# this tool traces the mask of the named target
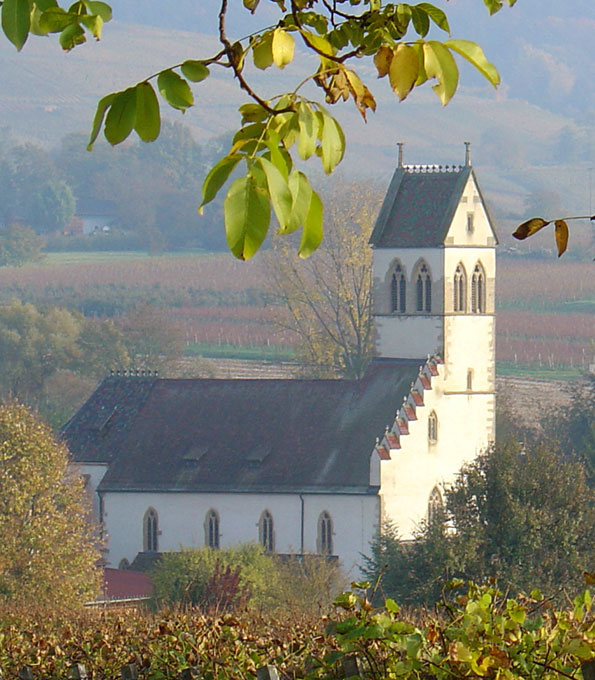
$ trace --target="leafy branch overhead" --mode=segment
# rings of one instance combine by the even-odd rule
[[[385,78],[400,102],[415,88],[429,81],[444,106],[457,91],[459,79],[458,57],[468,61],[496,88],[500,77],[478,44],[467,40],[449,39],[442,41],[428,38],[432,29],[451,35],[447,15],[434,4],[383,3],[379,0],[268,0],[279,8],[279,21],[236,41],[228,36],[226,25],[229,0],[221,0],[217,16],[220,51],[211,57],[188,60],[162,70],[121,91],[108,94],[99,101],[89,141],[90,150],[102,129],[112,146],[125,140],[134,130],[145,143],[158,138],[161,122],[160,101],[182,113],[195,104],[192,86],[207,79],[213,66],[228,69],[251,100],[240,107],[241,123],[227,154],[214,166],[204,181],[201,208],[212,200],[242,162],[242,175],[231,180],[224,204],[225,226],[229,249],[240,259],[248,259],[259,249],[268,232],[274,214],[281,233],[288,234],[301,230],[300,255],[307,258],[319,245],[323,237],[323,207],[306,174],[295,165],[317,155],[325,173],[330,174],[343,158],[346,140],[340,125],[321,102],[311,100],[302,90],[310,82],[322,89],[326,106],[350,99],[364,118],[376,108],[376,98],[357,70],[368,59],[373,60],[379,78]],[[53,0],[3,0],[1,17],[4,34],[20,51],[30,34],[43,35],[57,32],[62,49],[69,50],[85,41],[87,32],[99,40],[103,23],[112,17],[109,5],[95,0],[80,0],[64,10]],[[258,72],[273,67],[284,69],[295,59],[297,47],[316,58],[315,70],[290,91],[271,98],[261,97],[248,80],[247,63],[250,59]],[[259,9],[259,0],[243,0],[244,9],[254,15]],[[504,0],[483,0],[490,13],[500,10]],[[505,0],[509,7],[517,0]]]
[[[579,216],[567,217],[548,221],[540,217],[535,217],[528,220],[519,225],[513,234],[516,239],[523,240],[533,235],[553,222],[555,226],[555,238],[559,257],[566,251],[569,237],[569,229],[566,221],[581,219],[587,219],[595,222],[595,215],[591,216]]]

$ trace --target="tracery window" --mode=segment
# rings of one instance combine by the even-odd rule
[[[431,277],[427,266],[424,262],[421,266],[418,272],[416,283],[416,310],[419,312],[431,312]]]
[[[471,295],[471,307],[472,313],[485,313],[485,275],[481,266],[479,263],[475,266],[472,278]]]
[[[205,522],[205,545],[213,549],[217,549],[220,547],[219,516],[215,510],[211,509],[207,514]]]
[[[145,552],[158,552],[158,537],[159,533],[158,526],[158,517],[157,513],[153,508],[149,508],[145,514],[143,524],[143,548]]]
[[[466,276],[464,268],[460,263],[456,268],[454,277],[453,288],[453,311],[458,312],[466,312],[466,294],[467,296]]]
[[[318,522],[318,552],[325,555],[333,555],[333,542],[332,535],[333,531],[332,526],[332,520],[328,512],[324,511],[320,516]]]
[[[437,443],[438,427],[438,423],[436,414],[433,410],[428,417],[428,441],[431,443]]]
[[[402,268],[400,264],[397,264],[391,278],[391,313],[406,313],[406,279]]]
[[[273,519],[271,513],[266,509],[262,514],[259,523],[259,541],[266,552],[274,552],[274,538]]]
[[[430,495],[428,505],[428,523],[432,524],[438,520],[439,520],[442,515],[444,507],[443,502],[442,496],[438,487],[434,487]]]

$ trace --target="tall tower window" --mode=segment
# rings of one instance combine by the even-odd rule
[[[143,524],[143,548],[145,552],[158,552],[158,536],[159,532],[158,527],[158,517],[156,512],[153,508],[149,508],[145,514]]]
[[[466,312],[466,294],[467,296],[466,276],[464,268],[460,263],[456,268],[454,277],[453,288],[453,312]]]
[[[473,387],[473,369],[468,369],[467,372],[467,391],[472,391]]]
[[[205,524],[205,544],[212,549],[218,549],[220,546],[219,521],[219,516],[215,510],[211,509],[207,514]]]
[[[332,521],[330,515],[326,511],[320,514],[318,522],[318,552],[324,555],[330,555],[333,553],[332,526]]]
[[[443,512],[444,508],[442,496],[439,489],[435,486],[430,495],[428,505],[428,523],[432,524],[439,520]]]
[[[397,264],[391,278],[391,313],[406,313],[406,279],[404,273],[400,264]]]
[[[416,310],[419,312],[431,312],[431,277],[426,264],[422,264],[417,275],[416,286]]]
[[[428,440],[431,445],[437,442],[438,430],[438,423],[436,414],[433,410],[428,417]]]
[[[471,305],[472,313],[485,313],[486,309],[485,296],[485,275],[480,264],[479,263],[475,266],[472,278],[471,297]]]
[[[471,234],[474,230],[474,213],[470,212],[468,213],[467,214],[467,233]]]
[[[273,519],[271,513],[266,509],[262,514],[259,523],[259,542],[266,552],[274,552],[274,540]]]

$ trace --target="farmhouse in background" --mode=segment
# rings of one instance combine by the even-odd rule
[[[404,166],[401,156],[372,235],[376,356],[362,380],[163,379],[152,375],[117,375],[105,379],[81,409],[64,427],[62,434],[87,478],[107,534],[107,563],[114,566],[130,564],[139,554],[178,550],[182,546],[225,547],[256,540],[268,551],[286,554],[320,553],[337,556],[346,571],[356,571],[384,517],[393,521],[404,539],[441,504],[440,486],[494,439],[495,374],[494,347],[495,234],[467,155],[464,167]]]

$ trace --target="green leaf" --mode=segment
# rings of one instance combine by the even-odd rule
[[[315,113],[307,103],[300,103],[298,110],[298,116],[299,134],[297,151],[299,155],[303,160],[307,160],[315,153],[319,131],[319,120]]]
[[[44,11],[39,20],[39,28],[45,33],[53,33],[60,32],[75,21],[75,18],[71,15],[67,13],[60,7],[52,7],[45,11]]]
[[[438,83],[432,87],[439,97],[443,105],[446,105],[455,93],[458,85],[458,69],[450,50],[441,43],[436,41],[429,41],[423,44],[424,60],[425,71],[428,78],[436,77]]]
[[[471,41],[463,40],[450,40],[444,43],[446,47],[456,52],[468,61],[482,73],[495,88],[500,84],[500,76],[495,66],[487,60],[482,48],[477,44]]]
[[[200,82],[208,77],[210,73],[209,69],[204,62],[197,60],[186,60],[181,66],[181,71],[186,78],[192,82]]]
[[[245,260],[250,258],[260,247],[266,236],[270,220],[270,210],[269,197],[264,189],[258,186],[251,175],[237,178],[230,187],[224,203],[224,214],[227,243],[232,253],[239,259]]]
[[[260,69],[263,70],[271,66],[273,62],[272,41],[272,32],[269,31],[263,34],[258,40],[254,41],[252,48],[253,61],[255,66]]]
[[[227,180],[235,167],[241,159],[241,155],[233,155],[222,158],[215,166],[213,166],[204,180],[202,188],[202,202],[198,210],[202,214],[203,207],[213,200],[217,194],[219,190]]]
[[[345,146],[345,140],[343,132],[337,121],[326,112],[323,112],[323,122],[321,138],[321,157],[323,168],[326,174],[330,174],[342,159],[344,154]]]
[[[265,174],[266,178],[271,202],[276,216],[280,226],[280,233],[285,233],[289,225],[290,221],[293,199],[286,180],[276,166],[271,161],[261,156],[258,160]]]
[[[421,9],[415,6],[411,6],[412,19],[413,25],[415,30],[422,38],[426,36],[429,30],[430,26],[429,18],[427,13]]]
[[[278,68],[283,68],[293,60],[295,46],[295,42],[292,36],[285,30],[279,27],[274,30],[272,40],[272,51],[273,61]]]
[[[160,73],[157,80],[158,89],[170,106],[183,112],[195,103],[192,92],[186,80],[170,69],[166,69]]]
[[[400,608],[396,602],[393,599],[389,598],[385,600],[385,607],[388,611],[393,613],[398,614],[400,610]]]
[[[305,174],[293,169],[289,177],[288,184],[292,199],[291,213],[288,227],[285,233],[292,233],[301,227],[305,222],[310,208],[312,193],[312,188]]]
[[[104,23],[102,18],[98,15],[84,15],[80,17],[80,21],[92,34],[97,40],[100,40],[102,28]]]
[[[142,141],[147,142],[153,141],[159,136],[160,128],[160,114],[159,103],[155,92],[152,86],[149,82],[145,81],[140,83],[136,86],[136,114],[134,128]]]
[[[414,47],[404,44],[399,44],[394,52],[389,69],[389,79],[392,88],[402,102],[405,99],[414,87],[419,74],[419,58],[418,53]]]
[[[94,143],[101,129],[106,111],[111,105],[117,94],[118,93],[110,93],[102,98],[98,103],[93,123],[89,142],[87,146],[87,150],[91,151]]]
[[[86,42],[85,34],[84,30],[78,23],[74,22],[64,28],[60,33],[59,40],[62,50],[69,51],[79,44]]]
[[[312,191],[311,201],[306,219],[304,223],[300,245],[298,253],[301,258],[307,258],[318,248],[323,238],[323,205],[321,199],[315,191]]]
[[[439,28],[448,33],[451,33],[446,14],[439,8],[431,4],[423,2],[416,5],[418,9],[425,11],[430,18]]]
[[[105,22],[109,22],[112,18],[112,12],[111,7],[107,3],[96,0],[85,0],[84,4],[87,8],[90,14],[99,16]]]
[[[239,111],[242,117],[242,123],[251,122],[262,122],[267,118],[269,114],[266,109],[259,104],[255,103],[246,103],[239,107]]]
[[[243,3],[244,7],[248,9],[253,15],[259,3],[259,0],[243,0]]]
[[[30,8],[28,0],[3,0],[1,11],[1,21],[2,29],[7,37],[20,52],[27,39],[30,27]]]
[[[35,0],[34,5],[42,12],[52,7],[57,7],[57,3],[56,0]]]
[[[132,87],[116,94],[108,112],[106,117],[104,133],[106,138],[110,144],[115,145],[121,142],[128,137],[134,126],[136,115],[136,87]]]

